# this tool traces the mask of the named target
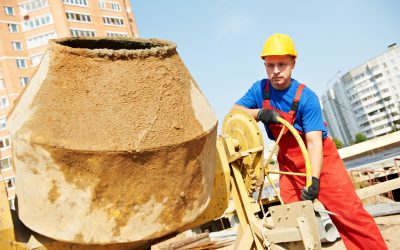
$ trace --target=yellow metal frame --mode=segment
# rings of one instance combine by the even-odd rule
[[[307,188],[311,185],[312,181],[312,172],[310,160],[307,149],[300,135],[296,129],[288,122],[281,117],[277,117],[278,121],[284,125],[282,128],[273,148],[267,160],[264,165],[264,169],[263,171],[272,187],[278,198],[281,204],[285,204],[279,193],[275,185],[269,175],[270,174],[278,174],[298,176],[304,176],[306,179],[306,186]],[[274,154],[283,134],[287,128],[295,138],[300,148],[305,161],[305,168],[306,172],[304,173],[290,172],[269,170],[269,164],[273,155]],[[261,202],[261,197],[263,186],[263,181],[262,183],[258,198],[258,202]]]
[[[232,138],[232,142],[235,150],[228,158],[231,162],[236,159],[241,159],[242,166],[240,168],[245,185],[249,193],[253,193],[260,184],[260,178],[263,174],[263,164],[264,160],[263,158],[264,142],[262,134],[258,127],[257,122],[243,110],[232,110],[225,118],[222,125],[222,134]]]
[[[260,211],[260,206],[255,202],[253,198],[249,197],[242,173],[243,163],[248,154],[244,154],[242,146],[243,140],[238,143],[236,136],[244,134],[239,132],[245,126],[249,126],[243,129],[252,133],[246,133],[246,138],[253,140],[254,135],[261,135],[259,128],[256,122],[246,111],[240,110],[233,110],[225,119],[222,129],[223,133],[223,139],[228,157],[231,171],[231,183],[232,187],[231,191],[237,214],[240,221],[240,228],[235,245],[235,249],[264,249],[262,230],[263,226],[260,221],[254,215]],[[284,204],[274,184],[270,178],[269,174],[274,173],[303,176],[306,176],[306,186],[311,186],[311,165],[307,150],[301,137],[291,124],[280,118],[278,119],[284,126],[281,131],[273,150],[269,156],[268,160],[262,167],[259,185],[263,186],[265,175],[270,182],[282,204]],[[299,145],[305,160],[306,168],[306,173],[297,173],[278,171],[273,171],[268,169],[269,162],[286,128],[294,135]],[[231,123],[228,129],[226,120],[231,118],[234,115],[243,117],[238,119],[239,124]],[[286,231],[272,230],[275,239],[282,238]],[[245,144],[257,145],[253,141],[247,142],[246,140]],[[258,147],[263,147],[263,141],[256,141],[259,143]],[[252,150],[247,146],[243,148],[248,152]],[[300,231],[309,237],[309,232]],[[262,189],[261,188],[258,203],[260,201]],[[294,231],[299,230],[295,228],[289,228]],[[316,240],[315,234],[311,237]],[[290,235],[285,237],[290,239]]]
[[[306,179],[306,187],[308,188],[312,183],[312,173],[310,160],[307,149],[305,145],[303,140],[297,130],[288,122],[282,118],[281,117],[277,117],[278,121],[282,123],[292,134],[295,138],[300,148],[305,161]]]

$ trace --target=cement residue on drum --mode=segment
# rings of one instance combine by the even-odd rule
[[[207,102],[178,55],[175,44],[160,40],[132,39],[103,39],[73,38],[50,42],[45,61],[38,72],[39,77],[34,77],[9,116],[9,124],[15,128],[12,132],[15,149],[17,180],[18,173],[37,182],[34,186],[20,183],[17,192],[21,208],[32,206],[43,207],[31,214],[29,209],[21,209],[27,224],[42,221],[34,225],[42,234],[56,239],[84,244],[137,241],[158,237],[174,232],[192,221],[202,213],[210,199],[214,175],[216,131],[216,119]],[[66,217],[78,218],[74,225],[70,225],[74,233],[47,221],[49,212],[53,215],[52,220],[64,221]],[[75,205],[78,199],[82,203],[80,211]],[[70,210],[63,208],[64,203],[73,206]],[[99,227],[90,226],[96,220]],[[19,167],[30,171],[18,171]],[[83,195],[81,200],[76,193]]]
[[[37,95],[34,103],[36,115],[26,124],[25,129],[30,130],[35,126],[34,132],[31,136],[31,140],[40,144],[50,141],[57,147],[72,149],[91,150],[143,150],[170,145],[178,144],[192,139],[205,132],[197,119],[193,115],[192,102],[190,98],[191,78],[176,53],[165,60],[159,57],[141,58],[137,60],[109,60],[102,58],[86,57],[77,53],[58,53],[59,45],[51,47],[51,57],[52,63],[46,79],[42,85],[42,90]],[[45,120],[47,126],[42,126]]]

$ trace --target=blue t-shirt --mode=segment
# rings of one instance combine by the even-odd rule
[[[301,95],[298,108],[293,126],[299,131],[305,133],[313,131],[322,131],[323,138],[326,138],[328,130],[324,123],[321,109],[318,97],[312,90],[305,86]],[[290,86],[284,90],[276,90],[270,84],[270,105],[275,108],[286,113],[289,112],[297,90],[299,85],[298,80],[292,79]],[[250,109],[258,109],[262,108],[263,102],[263,94],[267,80],[263,79],[254,83],[253,85],[242,98],[237,101],[236,104]],[[275,140],[274,136],[266,125],[265,126],[268,136],[271,140]]]

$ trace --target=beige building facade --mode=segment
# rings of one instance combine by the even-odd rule
[[[7,114],[35,71],[46,49],[48,39],[76,36],[94,36],[98,37],[127,36],[139,36],[129,0],[0,0],[0,143],[1,177],[5,180],[11,206],[14,207],[15,190],[14,186],[15,180],[12,164],[11,147],[11,142],[7,127]]]

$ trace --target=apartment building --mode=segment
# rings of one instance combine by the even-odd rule
[[[351,70],[338,79],[334,86],[322,98],[323,112],[332,136],[339,139],[347,145],[351,144],[355,139],[356,133],[363,133],[368,139],[387,134],[392,131],[399,128],[400,116],[400,47],[396,44],[391,44],[386,52],[369,60],[361,65]]]
[[[336,96],[334,89],[333,88],[328,90],[326,94],[321,97],[323,115],[325,120],[328,127],[329,132],[330,136],[334,137],[334,138],[338,139],[346,145],[352,144],[350,140],[352,136],[350,133],[349,125],[346,123],[342,124],[341,120],[345,120],[345,112],[351,112],[343,107],[341,108],[342,104],[341,104]],[[354,126],[354,123],[351,124]],[[356,129],[356,124],[355,127]]]
[[[76,36],[138,36],[137,29],[129,0],[0,0],[0,143],[1,177],[5,179],[10,202],[12,207],[15,194],[14,184],[15,180],[12,164],[11,150],[11,142],[7,127],[6,117],[16,99],[28,83],[46,49],[48,39]]]

